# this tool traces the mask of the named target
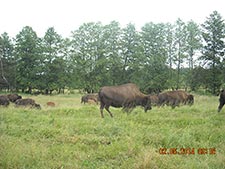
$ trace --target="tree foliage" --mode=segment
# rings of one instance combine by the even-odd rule
[[[45,82],[40,84],[40,88],[44,89],[46,94],[50,93],[54,90],[58,90],[60,92],[61,89],[65,88],[67,81],[68,76],[66,72],[66,68],[67,68],[65,57],[63,51],[63,41],[62,37],[58,34],[56,32],[53,27],[52,27],[47,30],[47,31],[42,41],[43,49],[43,53],[44,61],[42,67],[43,65],[43,72],[42,77]]]
[[[0,81],[0,87],[6,89],[26,91],[30,93],[37,90],[46,94],[50,94],[54,91],[59,93],[66,89],[82,89],[87,92],[97,92],[101,86],[122,84],[129,82],[134,82],[143,90],[148,93],[155,92],[159,92],[164,89],[187,88],[194,90],[201,88],[205,88],[215,94],[220,87],[225,86],[225,66],[224,48],[225,30],[224,21],[218,12],[214,11],[201,27],[193,21],[186,23],[178,18],[175,23],[155,23],[151,22],[147,23],[138,31],[134,24],[129,23],[126,27],[122,28],[118,22],[113,21],[105,25],[99,22],[91,22],[82,24],[79,28],[73,31],[71,38],[62,38],[53,27],[48,28],[43,37],[38,37],[35,31],[30,26],[25,26],[16,36],[13,40],[4,32],[0,37],[0,53],[2,64],[5,70],[1,70],[1,76],[3,73],[10,85],[7,85],[2,77]]]
[[[16,37],[15,52],[15,56],[17,64],[17,71],[16,78],[18,85],[18,87],[22,89],[23,91],[28,88],[28,92],[31,93],[33,88],[37,88],[39,83],[40,78],[42,74],[42,71],[40,65],[44,62],[43,58],[41,54],[41,46],[40,39],[32,28],[28,26],[27,26],[22,29],[22,30]]]
[[[13,55],[13,53],[14,47],[12,41],[6,32],[0,36],[0,69],[1,73],[0,86],[1,89],[6,88],[10,89],[11,88],[15,87],[15,77],[16,73],[15,64],[15,59]]]
[[[225,36],[225,25],[224,21],[221,16],[217,11],[214,11],[207,19],[203,25],[202,23],[202,35],[205,42],[205,44],[202,52],[203,54],[201,58],[203,60],[204,60],[207,66],[205,67],[210,70],[209,71],[210,75],[209,76],[210,78],[208,82],[207,82],[213,94],[216,94],[220,87],[221,86],[223,77],[224,77],[223,70],[222,66],[224,62],[224,52],[225,46],[224,42]]]

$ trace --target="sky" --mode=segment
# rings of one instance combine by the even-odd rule
[[[92,22],[100,22],[103,24],[108,24],[114,20],[120,23],[121,27],[125,27],[127,24],[131,23],[135,25],[138,30],[148,22],[161,23],[159,22],[168,23],[166,22],[173,23],[179,18],[186,22],[192,20],[199,24],[205,22],[207,18],[215,10],[219,12],[224,20],[225,18],[225,0],[0,0],[0,34],[7,32],[10,37],[14,37],[26,26],[31,26],[38,35],[39,37],[43,37],[48,28],[54,27],[56,32],[64,37],[71,37],[71,32],[79,28],[83,23]]]

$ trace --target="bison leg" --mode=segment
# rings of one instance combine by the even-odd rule
[[[218,108],[218,112],[220,112],[225,103],[224,101],[224,103],[220,103],[219,107]]]
[[[103,110],[105,106],[103,103],[101,103],[100,108],[101,117],[104,118],[103,111]]]
[[[113,116],[109,109],[109,106],[106,106],[105,108],[110,115],[112,118]]]

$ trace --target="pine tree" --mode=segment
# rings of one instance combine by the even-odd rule
[[[194,66],[194,62],[196,57],[195,57],[197,52],[200,52],[200,50],[202,46],[201,40],[202,40],[200,29],[198,25],[195,22],[191,21],[187,23],[187,43],[186,50],[188,55],[187,59],[188,63],[188,74],[186,75],[186,79],[187,83],[191,88],[191,90],[195,90],[195,85],[196,87],[195,80],[196,79],[192,79],[193,75],[192,77]]]
[[[28,88],[28,93],[31,93],[33,88],[37,88],[37,85],[41,78],[40,78],[42,75],[42,71],[39,66],[43,63],[43,59],[41,53],[41,46],[40,48],[41,42],[40,44],[41,40],[40,37],[39,39],[36,33],[31,27],[27,26],[22,29],[22,31],[16,36],[15,53],[16,60],[17,66],[17,71],[16,78],[17,82],[22,90],[23,91]]]
[[[1,88],[5,88],[9,89],[13,87],[14,86],[15,88],[15,75],[16,71],[15,66],[15,60],[13,54],[13,49],[14,49],[12,41],[6,32],[0,36],[0,71],[1,75],[0,80],[0,86]]]
[[[225,31],[225,25],[224,21],[221,16],[217,11],[214,11],[207,19],[202,26],[202,35],[205,42],[204,48],[202,52],[203,55],[202,55],[201,59],[205,61],[206,64],[208,69],[210,70],[208,75],[210,80],[208,81],[208,85],[210,89],[213,94],[216,94],[220,87],[222,82],[223,77],[222,76],[222,69],[221,67],[223,59],[224,53],[225,43],[224,45]]]

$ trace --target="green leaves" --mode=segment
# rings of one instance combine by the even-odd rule
[[[40,40],[37,36],[36,34],[31,27],[25,26],[22,30],[16,37],[15,52],[15,57],[17,60],[17,71],[16,78],[20,88],[24,89],[28,87],[29,87],[29,93],[31,93],[32,89],[33,88],[37,87],[36,84],[40,79],[38,78],[41,72],[40,73],[39,66],[43,61],[42,57],[41,56],[41,47]]]
[[[223,64],[222,59],[223,61],[223,54],[225,46],[224,42],[225,34],[225,25],[224,21],[221,16],[217,11],[214,11],[207,19],[203,25],[202,23],[202,35],[205,42],[205,44],[202,52],[203,54],[201,58],[201,59],[205,61],[209,67],[206,68],[210,69],[211,75],[208,77],[210,77],[210,81],[206,82],[208,83],[213,94],[216,94],[219,89],[221,85],[222,80],[221,80],[224,76],[224,75],[221,68]]]
[[[123,27],[117,22],[113,21],[105,25],[99,22],[91,22],[82,24],[79,28],[73,31],[71,37],[64,39],[55,31],[54,27],[50,27],[42,38],[38,37],[36,33],[31,27],[25,26],[12,42],[6,33],[0,36],[0,50],[3,60],[4,69],[6,77],[12,86],[23,91],[29,89],[29,93],[33,89],[37,89],[47,94],[56,91],[60,92],[63,88],[76,88],[83,89],[88,92],[97,92],[101,86],[110,85],[115,85],[130,82],[136,83],[142,89],[146,91],[161,90],[171,88],[185,88],[189,87],[193,90],[203,87],[208,88],[214,93],[225,83],[224,45],[225,31],[224,21],[220,15],[215,10],[207,19],[200,30],[199,25],[192,21],[186,23],[179,18],[174,24],[166,23],[155,23],[151,22],[147,23],[138,31],[133,23]],[[204,82],[197,79],[202,72]]]
[[[0,37],[0,62],[1,78],[2,78],[0,81],[0,88],[10,88],[12,84],[13,86],[15,83],[15,59],[13,55],[14,46],[13,45],[12,41],[8,35],[7,33],[3,33]]]

